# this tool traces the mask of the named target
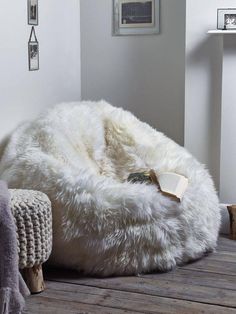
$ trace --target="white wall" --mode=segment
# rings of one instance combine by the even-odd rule
[[[177,141],[183,144],[184,132],[184,73],[185,51],[185,0],[167,0],[161,1],[161,31],[160,35],[112,37],[112,0],[81,0],[81,29],[82,77],[82,98],[96,100],[103,98],[115,105],[124,107],[132,111],[141,119],[149,123]]]
[[[1,43],[0,56],[0,138],[16,126],[19,121],[32,118],[45,107],[58,102],[69,100],[78,100],[80,97],[80,7],[79,0],[52,0],[48,1],[44,0],[39,1],[39,26],[36,27],[36,32],[40,45],[40,70],[35,72],[28,72],[28,64],[27,45],[31,28],[27,24],[27,0],[17,1],[1,0],[0,21],[1,21],[0,34]]]
[[[221,36],[214,36],[206,34],[209,29],[216,29],[217,17],[217,8],[232,7],[236,6],[236,0],[186,0],[186,54],[185,113],[185,146],[202,162],[206,164],[214,178],[218,189],[219,188],[220,174],[220,137],[221,125],[220,121],[221,115],[221,98],[222,50],[223,48]]]

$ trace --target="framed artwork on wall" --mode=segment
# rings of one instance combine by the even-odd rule
[[[38,0],[28,0],[28,24],[31,25],[38,25]]]
[[[29,71],[34,71],[39,70],[39,44],[36,35],[34,27],[32,27],[30,36],[28,44],[28,55]]]
[[[113,35],[140,35],[155,34],[159,33],[160,29],[160,0],[113,0]]]
[[[218,9],[217,20],[217,28],[223,30],[232,29],[236,29],[236,8],[226,8],[222,9]]]

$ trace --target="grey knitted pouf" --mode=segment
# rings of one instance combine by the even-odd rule
[[[49,258],[52,247],[52,223],[51,202],[45,194],[41,192],[29,190],[22,190],[18,189],[12,190],[10,188],[11,202],[11,208],[15,220],[17,235],[19,258],[19,268],[23,270],[23,275],[28,286],[32,293],[36,293],[44,290],[43,274],[41,265]]]

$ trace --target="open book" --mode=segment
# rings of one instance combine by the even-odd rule
[[[159,184],[160,190],[164,193],[168,194],[177,198],[178,198],[180,201],[182,197],[188,186],[188,179],[185,177],[181,175],[174,173],[169,172],[165,172],[158,175],[157,176],[157,180]]]
[[[188,179],[184,176],[176,173],[170,172],[165,172],[158,174],[153,170],[151,168],[151,170],[143,172],[130,174],[128,178],[128,181],[135,182],[133,183],[138,182],[143,183],[143,182],[156,184],[164,194],[171,196],[180,201],[182,197],[188,186]]]

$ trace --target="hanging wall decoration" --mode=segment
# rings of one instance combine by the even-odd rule
[[[29,71],[34,71],[39,70],[39,44],[36,35],[34,27],[32,27],[28,44],[28,53],[29,67]]]
[[[28,24],[31,25],[38,25],[38,0],[28,0]]]
[[[155,34],[159,33],[160,17],[160,0],[113,0],[113,35],[146,35]]]

